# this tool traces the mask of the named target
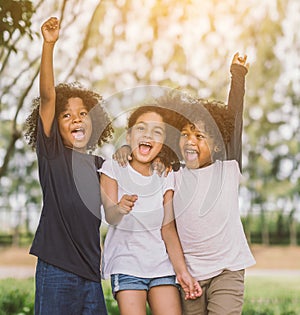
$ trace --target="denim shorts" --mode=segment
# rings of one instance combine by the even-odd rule
[[[129,275],[121,274],[115,274],[111,275],[111,284],[113,295],[115,295],[118,291],[127,290],[144,290],[149,291],[152,287],[164,285],[170,285],[178,287],[176,283],[176,279],[175,275],[152,278],[142,278]]]
[[[103,292],[101,282],[96,282],[85,279],[79,276],[56,267],[39,259],[38,260],[36,271],[36,282],[35,305],[35,315],[100,315],[107,315]]]

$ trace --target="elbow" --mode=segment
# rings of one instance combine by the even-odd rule
[[[161,229],[161,234],[163,239],[168,239],[173,237],[173,236],[177,234],[176,231],[176,230],[175,226],[174,221],[168,223],[163,225]]]
[[[107,223],[112,226],[117,226],[119,222],[118,222],[112,218],[107,217],[105,218]]]
[[[106,222],[110,225],[116,225],[114,218],[108,213],[107,212],[106,210],[105,213],[105,218]]]

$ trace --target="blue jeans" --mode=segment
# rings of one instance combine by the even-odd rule
[[[63,270],[38,259],[36,271],[36,283],[35,306],[35,315],[107,315],[107,312],[104,299],[101,282],[96,282],[85,279],[74,274]]]

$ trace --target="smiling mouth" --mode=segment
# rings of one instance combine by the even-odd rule
[[[82,140],[84,138],[85,134],[85,129],[83,128],[77,128],[75,129],[71,132],[75,140]]]
[[[140,142],[139,145],[139,150],[141,154],[145,155],[149,153],[152,148],[152,147],[151,143],[147,142]]]
[[[189,149],[187,149],[183,152],[185,152],[185,159],[188,161],[193,161],[197,159],[198,157],[198,152],[195,150]]]

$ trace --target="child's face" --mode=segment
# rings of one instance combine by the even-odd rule
[[[154,112],[148,112],[141,115],[128,133],[127,136],[127,143],[131,146],[132,150],[133,164],[134,162],[145,163],[150,163],[156,158],[158,154],[161,150],[165,139],[165,124],[161,116]]]
[[[88,142],[91,136],[92,132],[92,124],[91,119],[86,108],[83,103],[81,98],[75,97],[77,98],[69,98],[68,103],[65,110],[59,114],[58,119],[59,130],[65,146],[80,151],[85,151]]]
[[[181,153],[188,168],[193,169],[204,167],[210,165],[212,162],[212,151],[214,150],[214,146],[213,139],[207,135],[208,134],[201,130],[204,130],[203,126],[197,124],[198,128],[190,124],[188,124],[182,128],[179,144]]]

